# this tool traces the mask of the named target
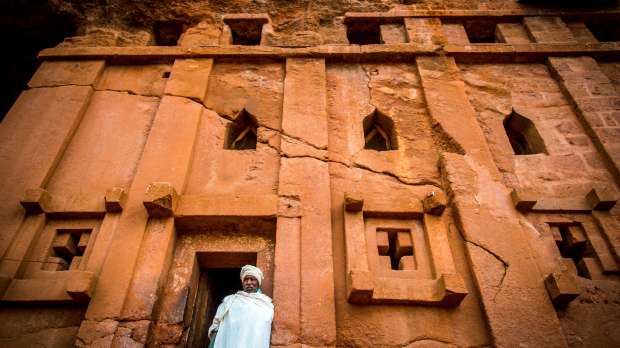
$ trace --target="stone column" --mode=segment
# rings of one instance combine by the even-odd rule
[[[464,83],[461,79],[458,67],[452,57],[431,57],[419,56],[416,60],[429,112],[432,119],[433,126],[437,126],[444,136],[463,154],[467,154],[483,165],[496,176],[498,172],[487,144],[476,118],[475,111],[469,102],[465,90]]]
[[[465,242],[469,262],[481,299],[495,346],[503,347],[530,346],[565,347],[566,343],[554,309],[548,298],[543,282],[533,258],[531,249],[523,235],[527,232],[519,222],[520,216],[510,202],[510,190],[504,186],[476,118],[475,112],[469,102],[457,67],[453,59],[448,57],[418,57],[416,61],[431,119],[461,153],[443,153],[441,163],[442,175],[452,196],[452,204],[455,209],[457,223]],[[514,329],[525,327],[529,330]]]
[[[300,243],[301,218],[300,214],[282,214],[286,212],[279,212],[276,230],[276,242],[274,260],[274,277],[273,300],[276,307],[271,340],[272,345],[283,346],[299,344],[301,332],[300,321],[300,300],[301,277]],[[281,198],[281,202],[287,200]]]
[[[299,199],[299,219],[282,217],[278,221],[274,291],[275,301],[286,301],[285,309],[293,311],[286,314],[279,314],[276,320],[286,320],[275,324],[277,334],[276,338],[286,344],[297,343],[310,346],[334,346],[336,338],[331,217],[330,210],[330,182],[327,163],[310,156],[304,156],[303,152],[323,151],[327,149],[328,137],[326,105],[325,59],[304,59],[293,58],[287,59],[286,66],[282,128],[283,137],[296,139],[302,145],[295,150],[296,156],[282,157],[279,179],[279,196]],[[296,314],[295,303],[296,295],[291,299],[283,299],[284,294],[293,294],[293,287],[278,282],[290,278],[294,283],[298,282],[300,329],[295,326]],[[282,243],[299,244],[300,267],[296,269],[294,250],[287,257],[292,259],[293,263],[289,265],[285,263],[283,248],[288,248],[288,244]],[[288,142],[283,141],[282,152],[287,153]],[[298,341],[293,342],[298,331],[300,337]],[[295,274],[300,275],[298,280]]]
[[[183,190],[193,154],[194,144],[203,107],[199,104],[187,98],[165,95],[162,99],[133,181],[129,190],[126,204],[121,215],[110,247],[110,251],[104,263],[97,286],[95,295],[91,301],[78,334],[78,345],[87,346],[111,346],[119,320],[125,317],[133,319],[150,318],[158,287],[167,264],[168,249],[159,250],[158,248],[172,243],[173,233],[173,218],[157,219],[149,222],[149,217],[143,203],[147,187],[154,182],[166,182],[179,191]],[[135,271],[141,274],[139,280],[144,284],[131,283]],[[149,260],[152,269],[147,273],[143,268],[145,259]],[[126,299],[131,288],[131,295]]]
[[[442,24],[440,18],[405,18],[404,22],[409,44],[410,43],[424,46],[431,45],[443,45],[447,43],[446,37],[442,28]]]
[[[525,17],[523,20],[526,31],[533,40],[538,43],[569,43],[573,44],[578,43],[570,30],[560,17]]]
[[[134,343],[132,330],[142,330],[150,325],[153,319],[154,311],[162,287],[165,282],[169,266],[173,256],[175,238],[174,217],[151,217],[147,225],[128,293],[123,306],[121,319],[129,322],[119,324],[123,328],[118,330],[114,339],[114,346],[121,346]],[[186,115],[187,120],[182,148],[182,158],[179,163],[180,167],[189,170],[194,150],[194,140],[197,134],[199,121],[203,110],[202,103],[206,96],[208,81],[214,59],[177,59],[173,66],[170,78],[166,86],[164,102],[158,111],[163,114],[169,114],[172,119]],[[185,182],[189,173],[179,170],[177,177],[166,179],[180,195],[185,186]],[[167,186],[158,185],[163,189]],[[147,342],[138,342],[143,344]]]
[[[43,62],[27,86],[31,87],[21,94],[0,125],[0,190],[3,198],[0,204],[0,225],[4,227],[0,237],[0,256],[4,256],[24,217],[24,211],[20,204],[20,199],[26,189],[45,187],[47,182],[79,124],[89,103],[93,85],[97,82],[105,66],[104,61],[79,61],[75,62]],[[24,239],[13,243],[29,245]],[[26,237],[20,233],[19,239]],[[16,255],[12,254],[10,258],[14,259]]]
[[[526,44],[531,42],[530,35],[526,32],[525,28],[522,24],[518,23],[498,23],[496,26],[495,33],[496,41],[498,42],[510,44]]]

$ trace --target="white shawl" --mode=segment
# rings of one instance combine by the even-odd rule
[[[212,324],[208,331],[209,338],[212,338],[213,332],[217,331],[215,344],[215,348],[247,347],[250,348],[268,348],[270,341],[271,325],[274,313],[274,307],[271,299],[267,296],[259,292],[253,293],[249,293],[239,290],[236,294],[225,297],[222,303],[218,308]]]

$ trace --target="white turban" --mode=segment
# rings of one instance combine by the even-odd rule
[[[241,268],[240,277],[241,281],[243,281],[246,276],[250,275],[257,279],[260,287],[261,284],[263,279],[263,275],[262,271],[258,268],[254,266],[250,265],[246,265]]]

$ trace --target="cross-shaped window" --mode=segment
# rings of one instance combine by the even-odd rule
[[[417,269],[416,261],[413,252],[413,246],[411,232],[409,229],[399,229],[377,228],[377,246],[378,250],[380,267],[384,269],[401,270],[413,270]]]
[[[47,260],[43,265],[44,270],[54,271],[73,270],[78,269],[80,263],[90,240],[92,229],[58,229],[51,246],[51,253]]]
[[[583,258],[592,257],[594,256],[594,252],[586,236],[581,224],[576,224],[550,224],[550,227],[557,246],[563,258],[572,259],[577,268],[578,276],[587,277],[587,273],[579,266]]]

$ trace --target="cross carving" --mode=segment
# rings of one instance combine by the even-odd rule
[[[577,274],[581,276],[588,277],[586,272],[584,272],[582,262],[587,262],[588,259],[594,256],[594,252],[586,236],[582,226],[579,224],[550,224],[553,237],[560,252],[563,258],[572,260],[577,269]]]
[[[409,229],[397,229],[377,228],[377,245],[379,257],[379,264],[382,269],[403,270],[415,270],[417,267],[413,252],[413,246],[411,232]]]

